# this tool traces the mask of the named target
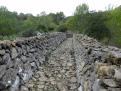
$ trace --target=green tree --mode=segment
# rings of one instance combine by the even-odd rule
[[[108,17],[108,20],[106,22],[106,26],[111,30],[112,34],[113,35],[111,40],[111,44],[116,46],[121,47],[121,6],[118,7],[114,9],[113,8],[107,11],[105,11],[106,17]]]
[[[107,18],[102,15],[105,13],[101,12],[96,12],[88,14],[90,15],[88,21],[87,28],[85,32],[85,34],[86,34],[99,40],[103,40],[104,38],[108,38],[109,41],[111,38],[111,31],[107,28],[105,24],[106,19]]]
[[[71,30],[74,31],[78,31],[82,33],[85,31],[87,21],[88,17],[89,10],[88,12],[89,8],[88,5],[84,4],[77,6],[75,11],[74,16],[69,17],[66,22],[66,26]]]
[[[55,23],[57,25],[59,25],[61,21],[63,21],[65,18],[65,16],[63,12],[57,12],[56,14],[52,13],[51,13],[47,16],[51,17],[51,18],[54,24]]]
[[[2,6],[0,8],[0,35],[8,35],[15,34],[17,32],[16,27],[17,21],[16,17],[13,16],[15,15],[11,12],[9,12],[7,8]]]
[[[84,4],[77,6],[75,11],[74,14],[74,15],[78,15],[85,14],[89,12],[89,8],[87,4]]]

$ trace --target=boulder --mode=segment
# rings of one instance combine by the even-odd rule
[[[96,79],[92,87],[92,91],[108,91],[106,89],[101,86],[101,80],[100,79]]]
[[[0,51],[0,55],[4,55],[5,54],[5,50],[3,49],[1,50]]]
[[[15,83],[17,75],[17,71],[14,69],[11,68],[7,70],[2,78],[2,82],[5,86],[7,88],[9,86],[11,86]]]
[[[115,80],[113,79],[104,79],[101,81],[105,84],[103,85],[106,85],[110,87],[119,87],[119,86]]]
[[[114,77],[116,80],[120,80],[121,82],[121,68],[119,69],[115,69],[115,72]]]
[[[112,78],[114,76],[115,72],[114,67],[109,65],[105,63],[98,63],[100,62],[96,63],[96,72],[98,77],[101,78],[110,78],[111,77]]]
[[[12,59],[16,58],[18,55],[17,50],[14,48],[12,48],[11,51],[11,55]]]

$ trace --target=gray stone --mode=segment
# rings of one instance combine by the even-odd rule
[[[1,60],[1,64],[7,64],[7,62],[11,61],[10,55],[11,54],[7,53],[3,56],[2,62]]]
[[[11,51],[11,55],[12,59],[16,58],[18,54],[16,49],[14,48],[12,48]]]
[[[16,80],[17,75],[17,71],[11,68],[7,70],[2,78],[2,82],[4,83],[6,87],[13,85]]]
[[[67,91],[67,86],[66,86],[61,82],[62,83],[58,82],[57,85],[57,86],[59,90],[60,91]]]
[[[42,54],[41,58],[40,56],[38,60],[40,64],[40,65],[44,63],[45,62],[45,58]]]
[[[26,56],[21,56],[21,59],[24,63],[28,61],[27,60]]]
[[[24,63],[24,70],[22,76],[23,81],[26,82],[31,78],[33,73],[31,68],[31,64],[30,63],[26,63],[25,65]]]
[[[18,90],[20,83],[20,79],[17,75],[16,78],[13,84],[11,85],[10,90],[11,91],[18,91]]]
[[[27,52],[29,52],[30,48],[31,47],[27,46],[26,47]]]
[[[45,87],[45,85],[41,85],[37,88],[41,89]]]
[[[19,56],[23,55],[22,54],[22,49],[19,47],[16,48]]]
[[[20,91],[29,91],[29,89],[27,87],[23,86],[21,86],[20,89]]]
[[[14,66],[14,64],[12,60],[9,60],[7,63],[7,68],[10,68]]]
[[[75,82],[73,83],[77,82],[77,78],[76,77],[72,77],[71,80],[71,82]]]
[[[121,88],[114,88],[108,87],[108,91],[121,91]]]
[[[104,79],[102,80],[104,84],[110,87],[118,87],[118,85],[115,80],[111,79]]]
[[[0,80],[5,73],[6,69],[6,65],[0,65]]]
[[[117,70],[118,69],[115,69],[115,73],[114,78],[116,78],[116,80],[121,80],[121,69]]]
[[[0,57],[0,64],[2,64],[2,57]]]
[[[0,55],[4,55],[5,54],[5,50],[0,50]]]
[[[40,64],[38,59],[34,59],[34,61],[36,64],[37,68],[39,68]]]
[[[83,91],[81,84],[78,89],[78,91]]]
[[[75,84],[70,84],[70,89],[72,90],[77,89],[77,85]]]
[[[32,52],[32,53],[36,51],[36,49],[30,49],[29,53],[30,52]]]
[[[33,62],[34,58],[30,56],[28,58],[27,56],[27,61],[25,62]]]
[[[17,73],[21,73],[23,69],[23,63],[18,57],[16,60],[15,58],[13,65],[14,63],[14,68],[19,72]]]
[[[108,91],[102,87],[101,86],[101,80],[100,79],[96,79],[92,87],[93,91]]]
[[[26,49],[22,49],[22,55],[26,55],[27,53]]]
[[[36,70],[37,68],[36,64],[34,63],[36,62],[32,62],[31,64],[30,62],[32,70]]]

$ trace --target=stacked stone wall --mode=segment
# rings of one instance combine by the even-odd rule
[[[48,59],[49,56],[51,52],[57,48],[65,39],[66,41],[66,34],[62,33],[53,33],[43,36],[39,36],[28,38],[27,38],[20,40],[21,39],[14,41],[2,41],[0,44],[0,91],[17,91],[21,85],[24,85],[34,74],[38,70],[39,66],[43,65],[43,64],[47,63]]]
[[[74,38],[76,40],[78,40],[74,42],[76,43],[74,47],[75,57],[77,69],[77,74],[78,82],[79,86],[80,84],[79,91],[121,91],[121,49],[111,46],[104,46],[104,45],[100,43],[96,40],[87,36],[81,35],[79,35]]]

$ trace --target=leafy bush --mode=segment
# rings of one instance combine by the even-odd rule
[[[61,32],[66,32],[68,30],[66,26],[63,24],[61,25],[59,25],[56,29],[56,31]]]
[[[36,31],[32,29],[29,29],[27,30],[22,33],[22,37],[30,37],[38,35],[37,34],[37,32]]]
[[[13,12],[9,12],[6,7],[2,7],[4,6],[0,7],[0,35],[2,36],[6,36],[14,34],[17,32],[16,25],[17,21],[14,13]]]
[[[111,37],[111,31],[107,28],[105,24],[106,19],[107,18],[103,16],[103,12],[94,12],[87,15],[89,16],[87,20],[89,22],[87,23],[86,24],[84,33],[87,34],[87,35],[99,40],[104,40],[102,39],[108,38],[110,41]]]

